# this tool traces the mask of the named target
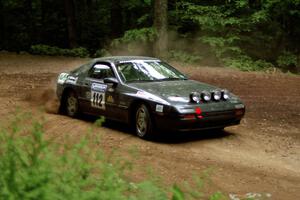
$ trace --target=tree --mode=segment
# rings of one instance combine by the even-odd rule
[[[174,1],[162,0],[68,0],[59,1],[47,0],[0,0],[0,49],[12,51],[30,51],[32,45],[42,44],[62,48],[85,47],[93,54],[103,48],[110,48],[109,44],[115,44],[120,43],[118,48],[130,47],[135,44],[142,50],[140,54],[154,55],[158,57],[171,56],[184,58],[201,57],[202,64],[224,65],[239,64],[244,67],[247,61],[249,67],[255,64],[261,68],[265,68],[274,65],[286,70],[300,68],[300,0],[287,0],[283,1],[273,0],[178,0]]]
[[[65,10],[67,21],[68,38],[69,42],[69,47],[72,48],[76,47],[77,46],[76,35],[75,15],[75,8],[73,0],[64,0],[65,6]]]
[[[3,48],[4,44],[3,43],[4,38],[5,40],[5,35],[6,31],[4,31],[4,26],[5,28],[4,23],[4,18],[3,11],[4,13],[2,0],[0,0],[0,31],[1,29],[0,34],[0,39],[1,37],[0,44],[0,49]]]
[[[122,32],[123,32],[123,24],[122,9],[120,4],[120,0],[112,0],[111,11],[111,37],[114,38],[120,37]]]
[[[154,27],[156,30],[157,34],[157,38],[155,42],[154,43],[154,49],[153,47],[154,52],[153,52],[155,56],[159,57],[163,57],[167,52],[168,38],[167,30],[168,22],[167,14],[168,8],[168,1],[166,0],[154,0]]]

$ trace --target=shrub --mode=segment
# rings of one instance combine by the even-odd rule
[[[226,66],[239,69],[239,70],[246,71],[261,71],[269,69],[275,66],[272,65],[272,64],[263,60],[253,60],[249,57],[244,55],[245,56],[240,56],[236,58],[231,58],[223,59],[224,62]]]
[[[110,52],[105,49],[100,49],[98,50],[97,50],[93,56],[94,57],[100,57],[107,56],[111,56]]]
[[[81,47],[77,47],[79,48],[69,49],[71,50],[67,49],[66,50],[69,54],[69,56],[78,57],[88,57],[89,55],[89,51],[85,48]]]
[[[205,171],[199,176],[194,176],[194,180],[192,184],[184,181],[183,186],[175,185],[169,190],[161,185],[152,175],[150,179],[138,182],[132,182],[128,176],[132,166],[129,160],[119,159],[114,154],[107,156],[99,147],[99,139],[96,134],[92,134],[95,130],[91,129],[90,133],[82,137],[79,141],[72,144],[67,143],[63,145],[56,144],[50,139],[44,139],[43,120],[35,121],[30,113],[17,113],[16,117],[6,128],[1,128],[0,133],[0,199],[44,200],[69,199],[77,199],[84,200],[91,199],[95,200],[99,199],[104,200],[124,200],[153,199],[164,200],[172,198],[173,200],[196,199],[203,199],[220,200],[227,199],[221,192],[217,192],[210,195],[205,194],[200,190],[203,190],[204,182],[209,179],[211,169]],[[103,117],[95,122],[95,127],[100,126],[104,121]],[[31,126],[28,122],[32,122]]]
[[[192,63],[199,62],[202,58],[201,56],[188,53],[183,51],[172,50],[170,51],[169,52],[169,59],[181,62],[188,63]]]
[[[124,174],[128,168],[126,168],[126,162],[112,159],[104,155],[102,151],[98,148],[92,148],[96,140],[88,134],[77,143],[73,145],[66,145],[62,146],[45,139],[43,129],[43,124],[39,122],[33,122],[32,127],[28,128],[22,128],[26,126],[25,120],[31,119],[22,114],[15,119],[8,128],[1,130],[0,139],[0,199],[36,199],[38,200],[49,199],[115,199],[119,200],[126,199],[138,199],[138,195],[146,194],[143,199],[167,199],[166,193],[153,182],[149,181],[134,183],[127,179]]]
[[[151,27],[148,28],[134,29],[126,31],[123,36],[123,37],[113,40],[111,45],[115,47],[119,46],[121,44],[137,43],[141,42],[142,43],[153,42],[157,36],[156,33],[155,29]]]
[[[294,54],[290,52],[286,51],[284,52],[278,57],[276,61],[277,65],[281,68],[289,70],[288,69],[298,68],[297,67],[298,63],[297,56]]]
[[[113,40],[110,45],[111,49],[112,54],[134,55],[147,55],[152,54],[152,44],[155,39],[157,35],[155,29],[151,27],[148,28],[134,29],[126,31],[123,36],[124,37],[118,38]]]
[[[40,44],[38,45],[32,45],[30,51],[33,54],[41,55],[58,56],[62,56],[81,57],[88,57],[89,55],[89,54],[88,50],[82,47],[75,48],[71,49],[63,49],[58,47],[45,45]]]

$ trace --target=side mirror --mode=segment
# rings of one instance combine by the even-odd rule
[[[107,77],[109,78],[104,78],[103,82],[104,80],[104,83],[108,84],[112,84],[114,86],[118,85],[118,83],[119,83],[117,79],[113,77]]]

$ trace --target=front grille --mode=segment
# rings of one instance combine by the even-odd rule
[[[208,112],[204,112],[203,114],[204,118],[206,115],[206,117],[219,116],[235,116],[235,111],[231,110],[229,111],[220,111]]]

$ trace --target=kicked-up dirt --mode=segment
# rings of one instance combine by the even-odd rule
[[[138,151],[139,157],[136,161],[137,168],[133,178],[140,179],[143,174],[138,171],[150,166],[165,184],[180,183],[187,181],[192,181],[194,175],[210,169],[207,192],[222,191],[231,199],[253,195],[260,199],[260,194],[266,199],[274,199],[295,200],[300,199],[300,76],[289,75],[276,72],[265,73],[245,72],[230,69],[215,67],[182,66],[175,63],[174,65],[193,79],[226,88],[242,98],[246,106],[246,115],[240,125],[226,128],[224,132],[203,132],[179,134],[167,133],[159,137],[154,141],[143,141],[129,132],[127,126],[111,122],[93,130],[100,134],[103,145],[106,150],[117,149],[125,155],[127,151],[133,148]],[[93,120],[87,119],[73,119],[57,114],[59,103],[55,97],[55,84],[58,73],[69,70],[84,63],[87,59],[79,59],[59,57],[49,57],[0,53],[0,122],[15,112],[16,107],[34,112],[44,109],[46,135],[61,143],[75,141],[80,137],[88,132]]]

